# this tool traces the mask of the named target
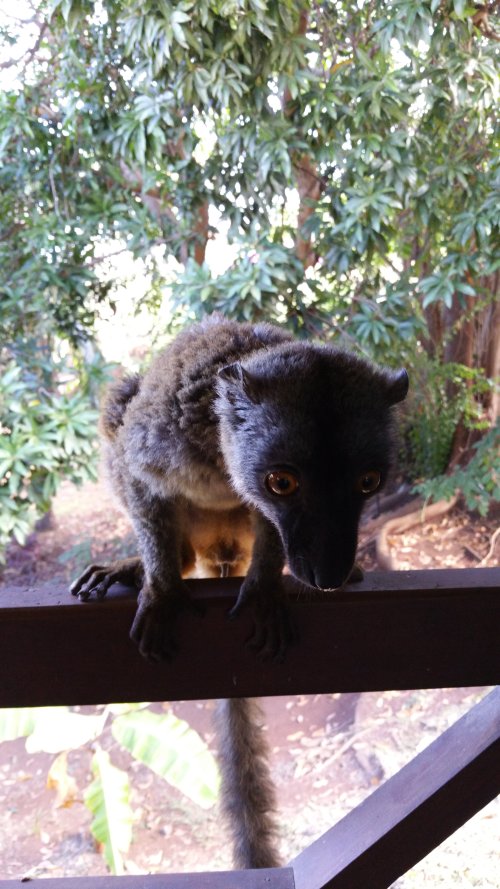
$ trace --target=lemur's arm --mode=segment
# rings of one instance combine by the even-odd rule
[[[255,624],[249,644],[263,655],[282,660],[287,648],[295,639],[296,635],[282,587],[282,574],[285,562],[283,547],[277,530],[261,513],[254,513],[255,539],[250,567],[242,583],[237,601],[229,616],[234,619],[246,606],[252,607]]]
[[[178,510],[174,501],[153,494],[134,480],[127,488],[127,500],[137,539],[144,572],[143,584],[139,594],[137,610],[131,630],[130,636],[137,644],[142,655],[154,660],[170,660],[176,652],[175,630],[176,618],[181,611],[195,607],[190,597],[186,586],[181,577],[182,563],[181,553],[182,539]]]

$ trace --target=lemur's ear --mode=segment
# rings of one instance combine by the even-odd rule
[[[259,401],[258,381],[238,362],[225,366],[218,370],[218,375],[221,379],[230,383],[236,384],[237,388],[244,392],[251,401],[255,402]]]
[[[404,369],[400,369],[400,370],[390,373],[388,380],[388,387],[387,389],[388,401],[390,405],[394,405],[404,400],[408,392],[409,384],[409,379],[407,371]]]

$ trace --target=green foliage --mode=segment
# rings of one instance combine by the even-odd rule
[[[26,749],[29,753],[41,752],[56,753],[79,747],[92,742],[100,735],[103,730],[107,715],[105,711],[101,714],[87,715],[76,713],[65,707],[46,707],[44,708],[33,708],[34,720],[33,727],[27,738]]]
[[[91,832],[102,849],[110,873],[123,874],[123,856],[128,850],[132,837],[133,813],[129,802],[130,788],[127,774],[112,763],[109,755],[97,743],[110,716],[113,736],[137,760],[143,763],[198,805],[206,809],[215,803],[219,784],[217,764],[202,739],[186,722],[169,713],[160,715],[149,710],[146,704],[108,705],[95,715],[75,713],[69,707],[25,708],[0,711],[0,742],[26,737],[26,747],[29,752],[59,753],[85,746],[94,750],[92,761],[93,780],[83,792],[83,800],[93,816]],[[71,780],[66,772],[66,760],[58,756],[49,770],[50,786],[57,790],[61,801],[72,798]]]
[[[304,276],[304,268],[291,249],[264,240],[242,252],[225,273],[213,277],[207,264],[198,265],[192,260],[188,261],[184,272],[170,288],[173,311],[178,313],[178,323],[183,324],[194,318],[198,319],[209,313],[221,312],[241,321],[255,320],[259,318],[282,323],[287,319],[290,324],[293,315],[297,318],[295,326],[299,328],[307,313],[306,302],[299,288]]]
[[[403,456],[409,476],[414,479],[428,478],[432,479],[444,473],[450,457],[456,428],[461,421],[468,430],[484,430],[488,425],[481,413],[480,400],[490,389],[491,385],[481,372],[460,365],[439,363],[420,356],[414,367],[413,385],[406,404],[403,434],[405,441],[405,452]]]
[[[498,297],[500,172],[498,144],[498,22],[492,9],[486,26],[477,20],[475,7],[459,0],[366,3],[251,0],[126,0],[37,0],[34,49],[19,62],[18,77],[0,96],[0,293],[4,342],[13,347],[0,363],[4,370],[13,358],[28,368],[34,351],[43,348],[54,365],[55,341],[69,343],[80,356],[98,318],[115,305],[118,292],[108,266],[109,257],[125,252],[143,260],[151,283],[145,302],[155,311],[161,301],[170,305],[172,326],[216,309],[236,317],[278,320],[301,335],[340,336],[379,360],[412,364],[423,351],[439,363],[492,372],[486,346],[491,305]],[[203,264],[206,242],[226,236],[236,258],[218,277]],[[441,467],[449,450],[452,423],[464,420],[450,407],[433,456],[416,453],[417,466]],[[2,27],[0,37],[14,57],[19,36],[11,26]],[[468,326],[475,329],[474,357],[463,349]],[[299,258],[298,236],[309,245],[307,264]]]
[[[48,390],[41,385],[39,377],[23,375],[21,367],[9,362],[0,378],[0,553],[12,536],[20,543],[24,542],[36,519],[48,510],[62,478],[68,478],[78,483],[95,476],[95,431],[98,413],[90,405],[85,393],[65,384],[58,389]]]
[[[295,187],[302,155],[312,158],[322,183],[322,198],[305,224],[332,287],[346,288],[352,300],[357,291],[381,289],[392,257],[409,265],[401,291],[428,304],[467,293],[466,273],[475,277],[491,274],[498,265],[497,235],[498,157],[492,139],[496,96],[495,45],[474,29],[469,9],[458,16],[453,4],[407,2],[396,9],[391,0],[372,7],[290,0],[282,4],[204,2],[96,4],[65,0],[48,7],[52,43],[44,45],[51,62],[39,60],[34,81],[21,93],[6,94],[3,130],[5,182],[29,169],[36,188],[20,196],[35,225],[21,227],[22,236],[39,238],[34,272],[59,294],[50,301],[58,323],[83,331],[110,290],[97,275],[99,241],[126,243],[136,254],[151,257],[151,243],[159,243],[177,255],[194,255],[197,214],[205,200],[229,222],[231,239],[266,238],[279,250],[286,232],[276,221],[286,202],[286,190]],[[76,310],[68,320],[56,307],[66,305],[70,294]],[[85,46],[80,41],[80,28],[87,28]]]
[[[115,739],[134,756],[203,808],[210,808],[216,801],[219,784],[218,771],[213,757],[198,734],[190,728],[186,722],[176,717],[171,713],[160,715],[147,711],[126,713],[114,720],[112,729]]]
[[[426,498],[434,500],[448,500],[452,498],[458,489],[461,493],[468,509],[477,511],[483,516],[487,515],[491,501],[500,502],[500,427],[493,428],[479,441],[474,445],[475,453],[465,467],[461,467],[446,475],[440,475],[426,480],[415,486],[415,490]]]
[[[12,710],[8,709],[0,710],[0,742],[14,740],[21,737],[25,737],[33,732],[38,711],[36,708],[17,708]]]
[[[5,709],[0,711],[0,742],[15,739],[19,737],[27,737],[27,749],[30,753],[39,752],[56,753],[81,746],[94,740],[102,731],[108,715],[106,711],[99,715],[90,716],[73,712],[67,707],[54,707]]]
[[[131,842],[133,814],[129,801],[129,782],[127,773],[113,765],[107,752],[98,747],[92,759],[92,770],[95,780],[85,789],[84,800],[93,816],[90,829],[96,841],[102,849],[107,866],[111,873],[117,875],[123,874],[123,853],[127,852]]]

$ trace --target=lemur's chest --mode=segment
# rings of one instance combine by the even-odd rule
[[[231,510],[241,505],[241,500],[234,490],[224,472],[213,465],[204,465],[192,460],[184,466],[170,467],[168,472],[159,471],[150,467],[142,467],[138,474],[144,478],[149,489],[159,496],[170,500],[176,498],[202,510],[224,511]]]
[[[225,511],[234,509],[242,503],[240,499],[224,474],[216,469],[194,464],[176,474],[175,481],[178,492],[190,503],[195,507],[217,511]]]

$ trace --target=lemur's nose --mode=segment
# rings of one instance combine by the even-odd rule
[[[297,579],[316,589],[323,591],[333,591],[340,588],[345,582],[349,575],[350,571],[346,573],[337,568],[335,570],[322,568],[315,565],[309,560],[304,557],[297,557],[291,567],[292,572]]]

